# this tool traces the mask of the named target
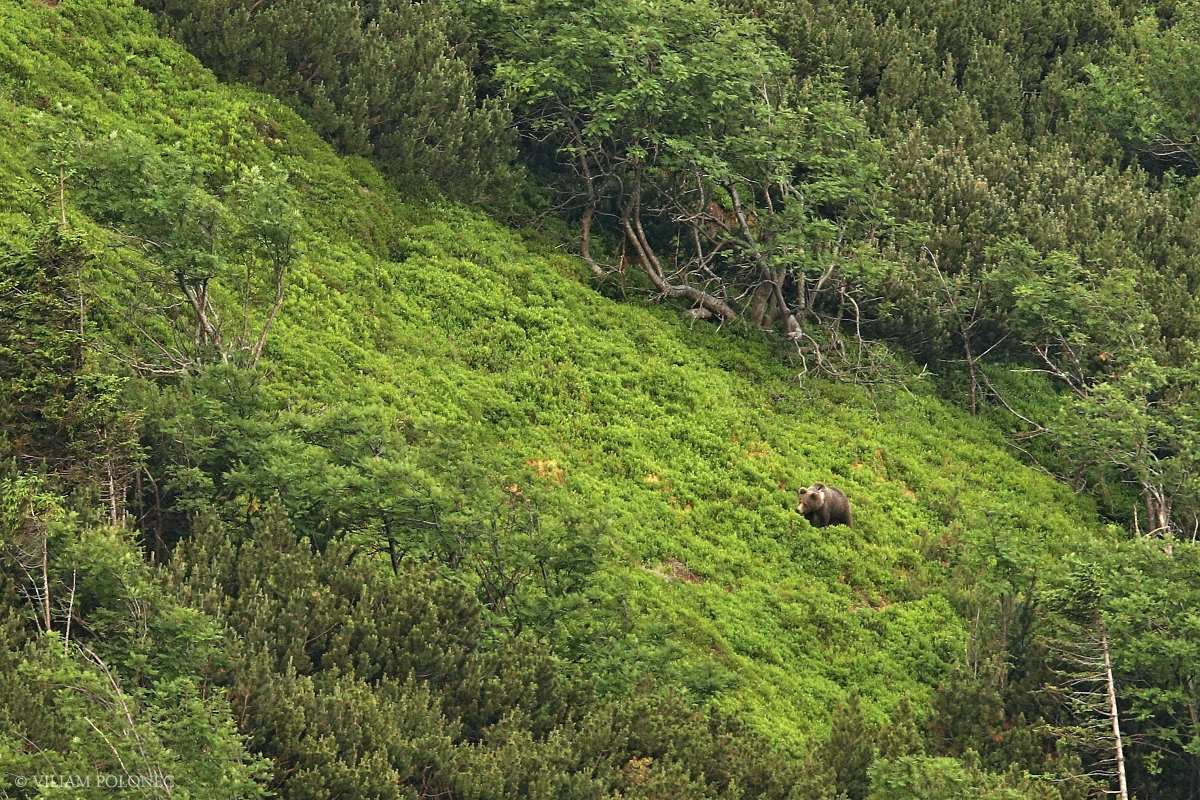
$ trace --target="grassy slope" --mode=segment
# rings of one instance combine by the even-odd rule
[[[948,590],[955,572],[997,582],[1032,568],[1050,569],[1079,536],[1096,535],[1095,514],[1081,499],[1014,459],[996,430],[925,393],[865,392],[817,382],[799,383],[776,351],[751,336],[684,323],[671,308],[609,301],[580,281],[578,264],[461,207],[404,204],[366,163],[337,157],[281,104],[243,88],[222,86],[175,45],[156,36],[147,17],[120,0],[66,0],[60,5],[0,0],[0,235],[19,236],[42,201],[32,182],[30,111],[68,101],[92,136],[120,126],[181,147],[216,168],[231,160],[284,165],[307,204],[306,254],[293,279],[288,305],[271,339],[267,368],[272,391],[294,409],[373,401],[393,409],[395,424],[457,438],[496,485],[540,494],[549,513],[604,522],[603,564],[592,593],[624,602],[649,667],[679,679],[783,740],[795,742],[826,727],[832,705],[852,687],[883,711],[907,693],[919,701],[961,650],[966,633]],[[797,482],[834,481],[854,498],[856,528],[813,531],[790,510]],[[130,256],[112,250],[96,280],[110,300],[120,296]],[[90,223],[77,209],[72,220],[83,231]]]

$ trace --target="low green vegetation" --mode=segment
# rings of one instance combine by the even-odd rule
[[[1082,798],[1106,782],[1104,717],[1066,689],[1097,680],[1068,655],[1104,635],[1121,687],[1131,782],[1184,798],[1196,769],[1194,546],[1135,538],[1103,519],[1151,486],[1190,491],[1186,465],[1188,403],[1153,400],[1187,384],[1185,359],[1122,350],[1122,374],[1085,377],[1067,402],[1041,377],[972,362],[970,377],[921,369],[922,347],[892,348],[840,329],[842,299],[904,273],[912,222],[874,209],[888,197],[877,141],[828,80],[813,81],[794,121],[828,137],[793,154],[805,177],[786,188],[816,199],[779,215],[847,267],[800,319],[826,358],[857,353],[859,383],[832,380],[788,327],[789,298],[754,325],[716,322],[644,299],[642,278],[591,286],[595,271],[555,231],[507,229],[478,209],[402,193],[425,156],[386,137],[398,121],[360,118],[335,81],[283,85],[291,60],[272,50],[250,67],[213,43],[199,55],[284,96],[220,82],[131,2],[0,2],[0,491],[0,636],[0,768],[7,776],[117,774],[151,777],[143,796],[234,797],[619,797]],[[737,155],[717,164],[698,149],[704,125],[674,125],[687,103],[664,106],[622,140],[610,129],[547,145],[625,172],[599,195],[547,150],[530,150],[524,169],[479,158],[466,167],[588,196],[601,258],[640,243],[666,252],[673,233],[648,209],[633,233],[608,230],[616,206],[652,206],[669,177],[698,166],[733,187],[754,164],[769,204],[782,174],[746,127],[777,124],[770,96],[722,139]],[[1002,271],[990,243],[942,296],[967,296],[970,273],[1013,304],[991,338],[1053,339],[1087,302],[1049,279],[1085,284],[1078,262],[1007,240]],[[403,12],[438,20],[440,42],[421,64],[446,63],[448,93],[469,91],[468,63],[524,87],[517,111],[576,104],[523,79],[544,22],[563,36],[620,32],[560,24],[565,3],[518,3],[526,24],[476,61],[442,53],[452,39],[497,23],[490,3],[468,4],[461,19],[422,3]],[[659,13],[650,31],[676,36],[688,51],[727,39],[755,53],[774,33],[707,5],[686,27]],[[1095,496],[1054,478],[1011,442],[1012,414],[1054,422],[1056,446],[1033,443],[1044,465],[1094,465]],[[812,528],[794,509],[796,487],[820,480],[842,487],[854,503],[855,527]],[[381,33],[398,12],[370,6],[353,20],[350,53],[414,46]],[[921,317],[911,285],[872,308],[880,335]],[[790,64],[774,45],[760,72],[707,77],[735,93]],[[155,8],[187,42],[212,22],[195,9]],[[984,381],[1010,407],[962,408],[944,396],[965,381],[982,407]],[[466,126],[504,123],[499,102],[484,101],[455,120]],[[974,336],[952,302],[936,320],[936,337]],[[1096,353],[1113,331],[1097,323],[1064,339]],[[546,131],[565,138],[577,117],[541,115]],[[425,99],[378,100],[405,120]],[[953,235],[949,216],[928,222],[943,246]],[[887,228],[887,253],[861,243]],[[38,785],[12,783],[14,797],[38,797]],[[792,252],[768,236],[764,259]],[[426,178],[438,181],[452,160],[432,162]],[[631,201],[626,177],[648,183]],[[804,276],[816,260],[787,263]]]

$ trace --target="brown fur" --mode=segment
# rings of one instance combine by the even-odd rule
[[[830,525],[852,525],[852,515],[848,498],[841,490],[819,483],[815,483],[807,488],[798,490],[797,512],[802,514],[814,527],[824,527]]]

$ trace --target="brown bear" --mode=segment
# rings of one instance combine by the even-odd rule
[[[848,497],[840,490],[817,482],[805,489],[799,489],[797,510],[815,527],[822,527],[838,524],[852,526],[852,516]]]

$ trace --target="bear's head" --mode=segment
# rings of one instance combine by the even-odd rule
[[[825,491],[826,487],[820,483],[815,483],[807,488],[798,490],[798,496],[797,511],[802,514],[807,514],[818,510],[824,506],[826,498]]]

